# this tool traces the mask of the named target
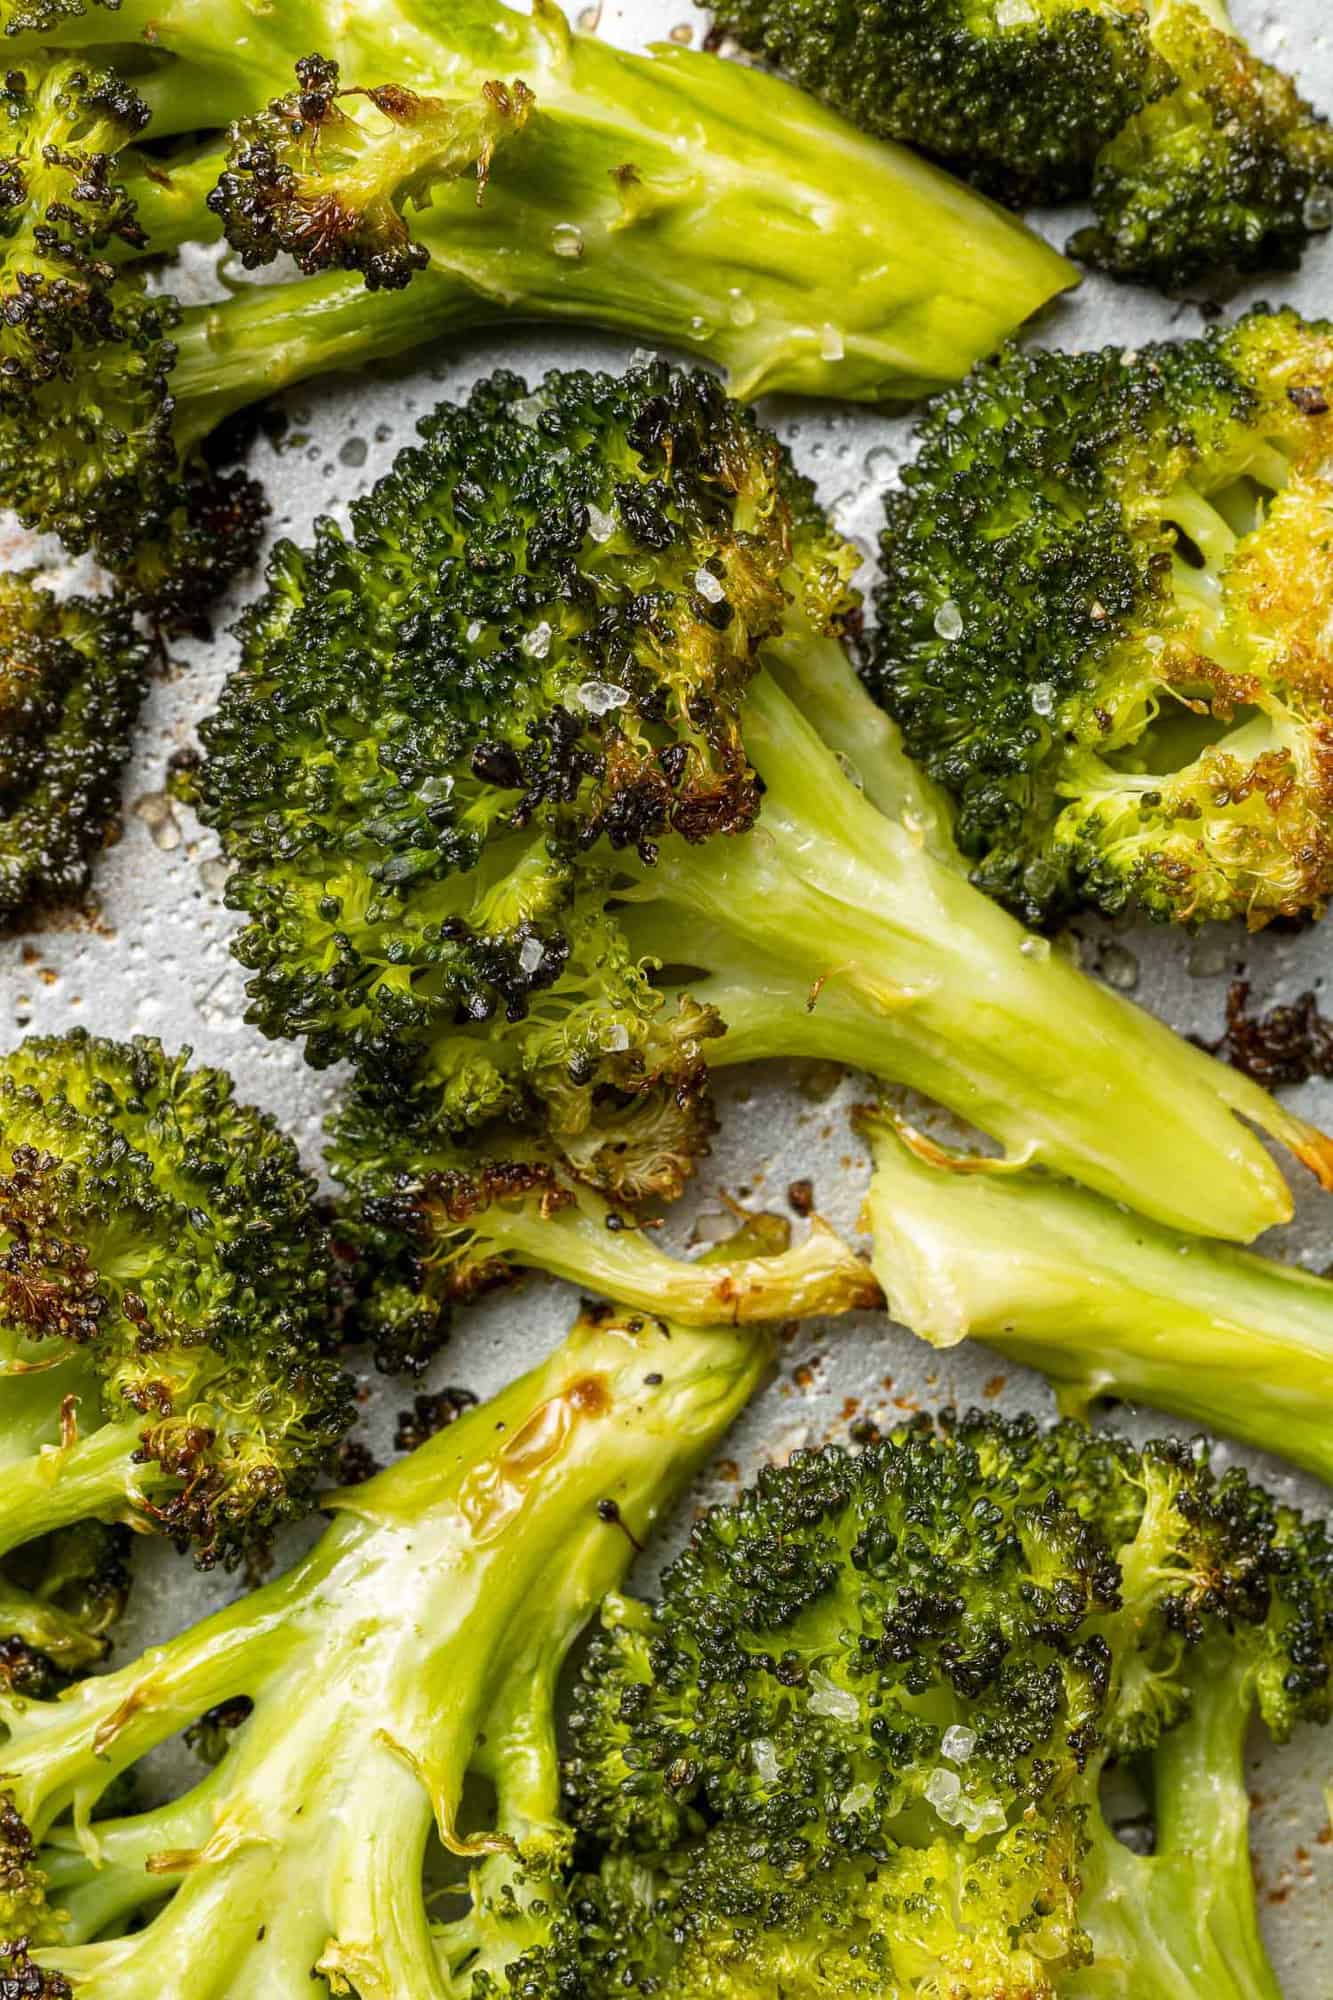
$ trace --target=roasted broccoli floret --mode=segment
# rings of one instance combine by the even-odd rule
[[[1037,2000],[1131,1992],[1145,2000],[1229,2000],[1278,1994],[1260,1942],[1248,1836],[1244,1743],[1256,1712],[1276,1737],[1330,1714],[1332,1549],[1324,1528],[1279,1505],[1237,1470],[1214,1476],[1197,1448],[1162,1442],[1139,1450],[1113,1437],[976,1415],[913,1423],[854,1458],[837,1448],[801,1452],[700,1524],[651,1605],[612,1597],[575,1689],[568,1782],[572,1820],[608,1857],[579,1884],[591,1970],[583,1985],[512,1981],[512,1990],[610,2000],[613,1994],[843,1996],[1017,1995]],[[1119,1757],[1141,1773],[1156,1829],[1152,1852],[1131,1852],[1106,1821],[1098,1793],[1104,1770]]]
[[[854,678],[838,634],[854,618],[856,553],[831,530],[775,441],[709,377],[647,363],[622,376],[553,373],[536,389],[500,374],[424,422],[421,441],[354,510],[351,535],[325,520],[311,549],[278,548],[266,597],[245,616],[241,662],[202,733],[208,757],[191,782],[232,863],[227,899],[248,917],[234,948],[252,976],[249,1017],[265,1034],[300,1037],[317,1066],[350,1058],[383,1123],[410,1136],[408,1166],[426,1163],[435,1144],[477,1146],[500,1162],[538,1158],[623,1203],[678,1192],[708,1131],[700,1106],[713,1063],[805,1054],[852,1063],[928,1092],[1002,1141],[1180,1226],[1243,1237],[1287,1211],[1289,1194],[1235,1110],[1288,1139],[1321,1172],[1327,1144],[1257,1090],[1047,952],[966,882],[924,788]],[[855,744],[865,793],[838,760]]]
[[[1090,198],[1097,221],[1072,239],[1073,254],[1114,274],[1176,288],[1215,271],[1293,267],[1311,237],[1333,225],[1333,131],[1283,71],[1259,59],[1236,33],[1224,0],[721,0],[716,27],[760,51],[871,134],[916,145],[1010,205]]]
[[[126,1524],[83,1520],[11,1552],[0,1573],[0,1685],[18,1697],[55,1695],[67,1681],[104,1660],[110,1646],[110,1633],[128,1599],[131,1578],[129,1559],[132,1532]]]
[[[0,1554],[83,1520],[125,1521],[193,1546],[199,1563],[232,1562],[285,1519],[306,1511],[330,1454],[352,1419],[351,1389],[333,1357],[335,1284],[312,1181],[268,1118],[236,1102],[227,1076],[166,1055],[155,1041],[114,1044],[77,1032],[59,1039],[31,1038],[0,1061],[0,1366],[7,1381],[0,1433]]]
[[[14,929],[37,908],[68,903],[86,888],[95,854],[114,827],[121,774],[148,674],[149,651],[125,605],[108,599],[71,598],[59,603],[25,571],[0,575],[0,929]]]
[[[939,1347],[973,1336],[1052,1378],[1065,1411],[1082,1416],[1106,1396],[1150,1404],[1296,1462],[1333,1484],[1333,1448],[1326,1414],[1333,1391],[1333,1283],[1304,1270],[1225,1245],[1183,1236],[1039,1170],[993,1171],[984,1157],[952,1148],[887,1112],[862,1116],[874,1148],[875,1169],[865,1213],[874,1233],[874,1264],[894,1318]]]
[[[1072,268],[1038,240],[913,158],[869,143],[793,88],[678,47],[634,57],[571,31],[549,0],[526,15],[489,0],[443,22],[426,0],[383,0],[352,10],[333,0],[289,0],[258,15],[249,0],[163,10],[156,0],[40,7],[0,0],[8,70],[0,101],[0,501],[123,573],[169,615],[193,609],[254,557],[260,516],[253,488],[212,490],[200,449],[230,411],[315,373],[367,364],[441,335],[520,314],[587,320],[697,349],[722,364],[747,396],[778,387],[876,399],[953,380],[1073,278]],[[222,222],[248,266],[292,251],[302,274],[182,310],[167,284],[146,282],[150,258],[217,235]]]
[[[0,1820],[0,1946],[37,1978],[15,1993],[114,2000],[158,1992],[197,2000],[355,1992],[366,2000],[490,2000],[508,1990],[507,1963],[571,1940],[563,1880],[571,1838],[561,1819],[555,1693],[565,1656],[604,1593],[619,1584],[637,1545],[716,1443],[768,1366],[767,1341],[730,1330],[692,1332],[612,1311],[583,1320],[551,1359],[374,1479],[334,1497],[335,1523],[297,1568],[118,1672],[83,1682],[58,1703],[5,1701],[5,1812]],[[254,1703],[216,1765],[192,1790],[157,1810],[88,1825],[88,1815],[110,1782],[201,1714],[246,1696]],[[428,1903],[422,1859],[443,1846],[455,1875]]]
[[[1328,752],[1333,706],[1323,631],[1332,580],[1333,325],[1262,309],[1196,340],[1087,354],[1008,351],[930,409],[917,458],[889,498],[870,685],[903,727],[908,749],[957,802],[957,838],[978,884],[1034,924],[1049,924],[1080,903],[1178,921],[1242,917],[1250,924],[1323,911],[1333,884],[1333,789]]]
[[[329,1165],[347,1193],[339,1215],[340,1249],[356,1260],[355,1303],[348,1324],[349,1338],[371,1344],[378,1367],[386,1373],[421,1373],[449,1334],[455,1310],[530,1266],[558,1276],[597,1296],[615,1297],[646,1312],[661,1311],[684,1324],[774,1322],[881,1307],[884,1298],[868,1264],[816,1215],[796,1245],[787,1218],[763,1212],[748,1215],[731,1235],[693,1260],[672,1255],[654,1242],[654,1223],[642,1223],[624,1203],[609,1203],[531,1134],[510,1133],[504,1152],[458,1143],[402,1121],[356,1092],[333,1120]]]

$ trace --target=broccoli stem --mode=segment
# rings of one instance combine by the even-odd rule
[[[667,961],[698,957],[701,921],[741,947],[710,965],[717,984],[689,982],[694,998],[718,1007],[729,1033],[709,1050],[710,1063],[813,1054],[857,1066],[930,1096],[998,1140],[1014,1159],[1041,1162],[1177,1228],[1246,1241],[1291,1214],[1291,1194],[1267,1152],[1235,1115],[1240,1113],[1285,1142],[1325,1180],[1333,1169],[1330,1144],[1241,1076],[1180,1041],[1157,1020],[1086,978],[930,852],[922,835],[881,815],[851,783],[819,735],[763,672],[746,699],[744,739],[766,787],[761,825],[735,840],[671,846],[627,895],[626,928],[637,950]],[[756,953],[770,971],[755,989]]]
[[[1134,1854],[1119,1841],[1094,1806],[1089,1806],[1092,1850],[1083,1865],[1085,1896],[1081,1914],[1093,1942],[1094,1963],[1062,1978],[1061,1991],[1070,2000],[1116,2000],[1131,1988],[1137,2000],[1283,2000],[1259,1933],[1249,1839],[1249,1803],[1244,1770],[1244,1744],[1253,1701],[1252,1668],[1223,1645],[1218,1669],[1208,1672],[1207,1656],[1191,1669],[1192,1705],[1189,1716],[1165,1734],[1150,1759],[1157,1844],[1152,1855]]]
[[[736,1323],[763,1322],[874,1307],[880,1303],[879,1288],[866,1265],[817,1217],[803,1242],[777,1254],[728,1254],[724,1261],[691,1263],[659,1249],[643,1227],[612,1228],[613,1213],[584,1196],[568,1207],[544,1214],[531,1203],[512,1209],[494,1204],[481,1219],[469,1253],[509,1257],[651,1313],[664,1313],[687,1325],[712,1325],[722,1317]]]
[[[418,338],[504,314],[588,321],[696,351],[727,368],[739,396],[779,390],[865,399],[913,395],[955,379],[1076,278],[1072,266],[1011,218],[905,151],[869,140],[817,103],[771,75],[676,47],[637,57],[570,30],[549,4],[527,19],[498,4],[421,8],[395,32],[323,21],[321,8],[274,9],[258,27],[250,7],[223,6],[223,17],[151,11],[135,0],[114,17],[117,41],[145,32],[168,61],[144,82],[157,138],[198,127],[201,102],[222,123],[292,90],[294,60],[315,50],[339,60],[348,83],[398,82],[419,91],[471,95],[498,75],[519,77],[537,93],[537,110],[523,135],[506,145],[482,205],[471,190],[442,191],[410,224],[432,262],[411,284],[412,308],[386,308],[395,325],[419,327]],[[385,330],[386,302],[355,282],[365,345],[324,366],[396,351]],[[308,362],[342,338],[338,329],[306,350]]]
[[[136,1417],[127,1422],[104,1422],[66,1446],[44,1443],[32,1455],[8,1464],[0,1478],[0,1556],[39,1536],[82,1520],[132,1520],[153,1492],[173,1483],[172,1474],[156,1462],[134,1463],[148,1420]]]
[[[451,1850],[480,1857],[502,1847],[502,1829],[554,1804],[556,1775],[553,1717],[543,1713],[568,1644],[626,1569],[634,1548],[709,1453],[765,1372],[767,1343],[716,1328],[694,1333],[657,1322],[637,1327],[610,1313],[581,1323],[551,1359],[370,1483],[333,1498],[339,1518],[297,1568],[116,1674],[81,1682],[60,1704],[7,1706],[6,1789],[39,1837],[71,1805],[86,1869],[65,1849],[56,1860],[62,1903],[74,1906],[68,1943],[39,1954],[42,1965],[113,2000],[159,1990],[209,2000],[296,1990],[313,1969],[371,1999],[447,2000],[419,1880],[432,1821]],[[91,1827],[89,1812],[114,1775],[215,1703],[246,1692],[256,1703],[218,1768],[191,1793],[155,1814]],[[103,1912],[125,1914],[139,1862],[173,1897],[142,1931],[107,1943],[79,1944]],[[474,1837],[459,1831],[463,1783],[479,1741],[495,1725],[483,1754],[498,1795],[495,1826]]]
[[[1287,1458],[1333,1483],[1333,1444],[1326,1415],[1333,1398],[1333,1285],[1302,1270],[1223,1245],[1183,1236],[1042,1172],[992,1172],[973,1156],[953,1154],[884,1118],[869,1118],[876,1167],[868,1200],[876,1270],[895,1318],[938,1347],[972,1336],[1052,1378],[1066,1412],[1083,1417],[1103,1395],[1145,1402]]]

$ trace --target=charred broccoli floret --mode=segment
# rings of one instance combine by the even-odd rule
[[[1034,923],[1047,924],[1080,903],[1178,921],[1242,917],[1251,925],[1323,910],[1333,886],[1329,741],[1333,721],[1324,627],[1332,577],[1333,325],[1260,309],[1223,332],[1134,351],[1004,353],[928,413],[918,457],[888,501],[871,686],[903,727],[908,749],[958,802],[957,836],[978,884]]]
[[[747,1216],[733,1233],[694,1260],[671,1255],[625,1204],[608,1202],[531,1134],[510,1133],[501,1152],[447,1141],[438,1134],[405,1123],[356,1092],[333,1121],[328,1165],[347,1192],[339,1216],[340,1248],[357,1261],[349,1337],[371,1344],[381,1371],[420,1373],[448,1336],[455,1311],[530,1266],[558,1276],[597,1296],[613,1296],[645,1312],[661,1311],[688,1325],[771,1323],[882,1306],[882,1292],[867,1263],[816,1215],[796,1245],[787,1219],[763,1212]]]
[[[119,2000],[152,1992],[229,2000],[242,1993],[350,1993],[385,2000],[496,2000],[512,1960],[570,1945],[577,1921],[563,1890],[571,1836],[561,1819],[555,1689],[567,1651],[657,1519],[721,1437],[768,1365],[767,1342],[729,1330],[692,1332],[610,1311],[582,1321],[551,1359],[369,1482],[334,1496],[335,1522],[297,1568],[117,1673],[84,1681],[59,1703],[5,1702],[5,1804],[0,1831],[0,1948],[41,1971],[34,1992]],[[107,1784],[200,1715],[242,1696],[254,1702],[215,1766],[190,1792],[151,1812],[87,1823]],[[422,1863],[435,1840],[473,1871],[427,1902]],[[494,1803],[478,1816],[472,1782],[491,1787]]]
[[[820,0],[722,0],[716,26],[767,56],[870,133],[915,144],[1010,205],[1090,198],[1097,221],[1073,237],[1071,253],[1120,277],[1179,287],[1211,272],[1293,266],[1311,237],[1333,224],[1333,130],[1284,72],[1254,55],[1234,29],[1224,0]]]
[[[1333,1451],[1326,1414],[1333,1391],[1333,1283],[1304,1270],[1225,1245],[1190,1239],[1041,1171],[993,1172],[982,1157],[952,1148],[889,1115],[865,1115],[876,1162],[865,1214],[874,1231],[874,1264],[895,1319],[939,1347],[973,1336],[1052,1378],[1064,1410],[1083,1417],[1102,1397],[1144,1402],[1291,1460],[1333,1484]]]
[[[1278,1738],[1330,1714],[1333,1554],[1324,1528],[1279,1505],[1237,1470],[1216,1477],[1199,1451],[975,1415],[917,1422],[853,1458],[836,1448],[801,1453],[701,1522],[652,1606],[612,1597],[575,1689],[568,1782],[572,1821],[610,1857],[579,1886],[591,1969],[583,1985],[535,1984],[535,1993],[790,1996],[1020,1994],[1040,2000],[1115,1992],[1219,2000],[1277,1992],[1258,1937],[1243,1749],[1255,1713]],[[1157,1834],[1152,1853],[1131,1853],[1104,1819],[1098,1788],[1108,1762],[1121,1756],[1143,1771]]]
[[[311,550],[278,549],[268,594],[244,619],[242,661],[202,733],[208,755],[192,784],[234,867],[227,897],[248,918],[234,948],[252,976],[249,1018],[267,1034],[300,1037],[316,1065],[350,1058],[373,1105],[418,1148],[481,1144],[493,1160],[543,1159],[619,1202],[678,1192],[708,1130],[700,1108],[711,1064],[801,1054],[852,1063],[935,1096],[1004,1142],[1183,1227],[1245,1237],[1288,1206],[1271,1161],[1233,1115],[1240,1108],[1326,1173],[1325,1143],[1254,1088],[1044,951],[965,881],[927,793],[854,678],[838,635],[854,615],[856,553],[831,530],[774,439],[707,378],[646,364],[624,375],[552,374],[535,390],[504,374],[425,421],[421,441],[353,512],[351,536],[325,521]],[[846,744],[857,757],[864,793],[838,758]]]
[[[331,0],[289,0],[258,15],[248,0],[165,10],[153,0],[39,6],[0,0],[9,69],[0,99],[0,502],[129,575],[156,606],[186,616],[256,554],[258,499],[205,479],[201,448],[231,411],[313,374],[373,362],[443,334],[522,314],[592,321],[697,349],[723,364],[746,395],[780,387],[875,399],[951,381],[1073,278],[1072,268],[1036,239],[909,156],[872,145],[791,87],[678,48],[635,57],[571,32],[549,0],[526,15],[489,0],[444,23],[426,0],[383,0],[352,10]],[[303,276],[230,289],[227,297],[185,309],[148,274],[151,258],[217,236],[221,222],[248,266],[291,251]]]
[[[94,856],[114,826],[121,774],[148,674],[149,652],[125,606],[107,599],[72,598],[60,603],[23,571],[0,575],[0,928],[13,929],[37,907],[67,903],[86,888]]]
[[[125,1521],[193,1546],[200,1563],[231,1562],[285,1519],[305,1511],[331,1452],[352,1419],[350,1388],[332,1356],[335,1287],[312,1181],[269,1119],[235,1101],[230,1080],[217,1070],[192,1069],[147,1039],[121,1045],[75,1033],[59,1039],[31,1038],[0,1061],[0,1337],[6,1400],[0,1430],[0,1554],[83,1520]]]

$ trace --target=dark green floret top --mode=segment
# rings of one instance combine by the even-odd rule
[[[1333,326],[1260,309],[1225,331],[1136,351],[1006,353],[929,410],[918,455],[887,502],[878,629],[869,684],[903,726],[909,750],[957,800],[957,837],[979,884],[1036,924],[1088,902],[1112,913],[1131,905],[1170,920],[1240,917],[1252,925],[1323,910],[1333,886],[1333,706],[1325,628],[1333,575],[1329,466],[1333,434]]]
[[[855,603],[846,581],[856,557],[824,522],[775,441],[709,377],[646,363],[625,375],[553,374],[534,389],[508,374],[482,382],[464,407],[443,406],[372,494],[354,506],[351,538],[326,520],[308,553],[283,544],[272,562],[269,594],[244,621],[242,662],[205,729],[200,805],[237,867],[227,894],[250,918],[237,949],[252,973],[250,1017],[267,1033],[303,1036],[316,1064],[350,1056],[378,1088],[415,1093],[414,1110],[454,1135],[540,1113],[578,1163],[628,1196],[675,1192],[697,1142],[701,1044],[721,1031],[708,1009],[662,1000],[608,902],[672,840],[687,847],[749,830],[760,804],[739,715],[760,642],[780,629],[835,632]]]
[[[112,829],[119,798],[119,779],[148,675],[149,648],[124,605],[108,599],[70,598],[60,603],[28,573],[12,571],[0,578],[0,927],[12,928],[39,907],[66,904],[85,890],[94,854]]]
[[[237,1101],[229,1077],[167,1055],[156,1042],[112,1043],[76,1032],[59,1039],[31,1038],[0,1061],[0,1333],[10,1373],[22,1373],[9,1420],[35,1457],[9,1463],[0,1518],[0,1548],[87,1516],[132,1519],[193,1545],[201,1561],[231,1560],[288,1516],[303,1511],[350,1416],[349,1387],[334,1360],[336,1286],[312,1181],[271,1120]],[[41,1467],[40,1443],[47,1434],[66,1449],[59,1474]]]
[[[864,1996],[1135,1994],[1225,1997],[1269,1990],[1253,1915],[1242,1752],[1254,1710],[1277,1736],[1329,1716],[1333,1558],[1325,1530],[1277,1504],[1237,1471],[1214,1476],[1201,1449],[1166,1442],[1142,1448],[1076,1427],[945,1413],[937,1426],[922,1418],[855,1456],[830,1446],[764,1471],[736,1505],[712,1509],[666,1574],[656,1604],[612,1597],[578,1680],[566,1777],[571,1816],[603,1859],[586,1881],[585,1994]],[[1109,1759],[1146,1758],[1158,1812],[1156,1851],[1132,1855],[1102,1816],[1098,1784]]]
[[[1219,270],[1280,268],[1297,263],[1309,238],[1333,224],[1333,131],[1283,71],[1252,53],[1218,0],[968,0],[725,0],[717,26],[765,56],[871,133],[916,145],[1010,205],[1090,199],[1097,220],[1070,244],[1073,254],[1117,275],[1177,287]]]

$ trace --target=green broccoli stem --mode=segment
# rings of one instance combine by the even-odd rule
[[[592,1197],[579,1194],[570,1206],[545,1213],[533,1202],[514,1207],[493,1205],[479,1220],[469,1255],[495,1255],[533,1266],[600,1295],[690,1325],[765,1322],[876,1307],[880,1302],[879,1288],[866,1264],[830,1229],[815,1217],[804,1241],[779,1253],[746,1255],[738,1248],[715,1262],[692,1263],[658,1248],[644,1226],[618,1226],[620,1218]]]
[[[67,1445],[45,1443],[26,1458],[7,1464],[0,1479],[0,1556],[39,1536],[83,1520],[136,1520],[155,1492],[180,1483],[157,1461],[134,1462],[149,1421],[136,1417],[127,1421],[103,1422]]]
[[[72,1673],[86,1670],[103,1658],[105,1647],[102,1637],[73,1615],[0,1577],[0,1638],[15,1637],[50,1661],[59,1669]]]
[[[340,60],[347,81],[395,81],[420,90],[471,96],[496,75],[519,77],[536,92],[537,110],[524,133],[505,144],[482,205],[471,190],[442,191],[410,224],[432,263],[409,287],[422,340],[440,329],[427,277],[452,281],[474,304],[473,316],[443,324],[479,324],[502,314],[586,321],[694,350],[727,368],[739,396],[779,390],[865,399],[913,395],[959,378],[1016,326],[1076,280],[1072,266],[1014,220],[907,152],[872,141],[778,78],[677,47],[635,57],[588,36],[571,36],[561,14],[541,4],[530,19],[494,4],[425,9],[389,46],[378,28],[358,47],[356,28],[320,22],[318,8],[282,9],[237,39],[210,18],[152,17],[154,46],[178,56],[150,84],[155,137],[195,128],[202,100],[214,118],[230,118],[292,87],[291,62],[315,48]],[[360,293],[369,358],[383,352],[385,301]],[[215,74],[229,45],[237,48],[235,86]],[[134,34],[138,0],[117,16],[117,38]]]
[[[1100,1396],[1142,1401],[1285,1457],[1333,1483],[1333,1443],[1326,1414],[1333,1400],[1333,1285],[1305,1271],[1221,1244],[1181,1235],[1041,1171],[988,1171],[993,1164],[947,1150],[884,1117],[865,1117],[876,1161],[866,1212],[874,1234],[873,1263],[894,1318],[937,1347],[974,1337],[1052,1378],[1065,1413],[1084,1417]]]
[[[1157,1020],[1084,976],[932,854],[922,834],[879,813],[849,780],[821,737],[764,672],[754,681],[744,712],[745,741],[766,788],[762,818],[752,833],[691,848],[672,842],[626,895],[625,925],[635,949],[668,962],[700,958],[704,927],[735,943],[708,965],[714,981],[688,982],[695,999],[717,1007],[729,1031],[708,1049],[710,1064],[809,1054],[857,1066],[933,1098],[1001,1143],[1013,1159],[1040,1162],[1180,1229],[1245,1241],[1291,1215],[1290,1191],[1269,1155],[1236,1113],[1286,1141],[1324,1179],[1333,1165],[1331,1145],[1247,1080],[1178,1039]]]
[[[1261,1939],[1255,1900],[1243,1751],[1253,1703],[1253,1667],[1227,1643],[1210,1672],[1208,1646],[1190,1669],[1192,1705],[1189,1715],[1165,1735],[1150,1759],[1156,1842],[1151,1856],[1129,1851],[1090,1804],[1091,1851],[1083,1863],[1084,1893],[1081,1916],[1093,1941],[1094,1964],[1061,1977],[1061,1994],[1069,2000],[1118,2000],[1131,1989],[1136,2000],[1283,2000]]]
[[[296,1569],[118,1673],[80,1683],[60,1704],[7,1705],[6,1789],[39,1837],[70,1807],[86,1866],[81,1872],[61,1834],[60,1895],[80,1913],[66,1945],[39,1953],[42,1964],[112,2000],[158,1990],[211,2000],[294,1990],[315,1970],[371,2000],[448,2000],[421,1893],[421,1865],[433,1822],[448,1848],[479,1857],[504,1846],[504,1825],[557,1793],[553,1713],[541,1713],[569,1644],[757,1385],[768,1364],[767,1343],[715,1328],[700,1333],[607,1315],[580,1323],[554,1357],[369,1484],[333,1498],[339,1518]],[[112,1778],[211,1705],[244,1693],[256,1703],[215,1773],[158,1815],[91,1826],[91,1808]],[[172,1898],[146,1929],[108,1943],[79,1944],[102,1910],[124,1913],[136,1860]],[[459,1827],[464,1778],[492,1721],[499,1735],[483,1752],[498,1795],[495,1826],[468,1836]],[[104,1903],[97,1904],[99,1860],[112,1871]]]
[[[118,241],[108,246],[105,253],[112,261],[123,262],[141,255],[164,256],[176,252],[189,242],[208,244],[221,237],[221,225],[207,206],[207,198],[225,164],[224,155],[213,147],[189,147],[172,156],[160,159],[130,151],[120,157],[116,178],[135,202],[136,220],[148,238],[147,253]]]

